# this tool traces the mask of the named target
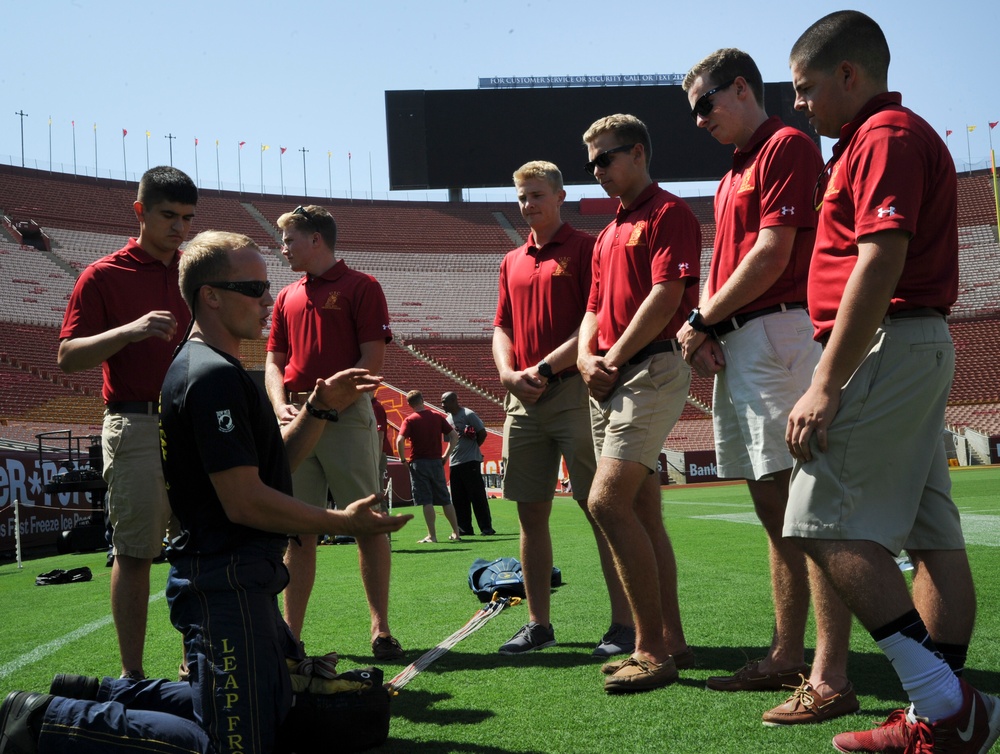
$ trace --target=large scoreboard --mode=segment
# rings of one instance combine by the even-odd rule
[[[687,97],[680,86],[612,86],[571,88],[549,87],[471,90],[387,91],[385,95],[390,181],[391,190],[472,188],[510,186],[514,170],[527,161],[541,159],[552,161],[561,168],[566,184],[584,184],[594,181],[582,168],[588,157],[581,137],[592,122],[608,114],[631,113],[645,122],[651,133],[652,147],[651,175],[657,181],[684,181],[717,180],[730,168],[733,147],[719,144],[692,121]],[[768,112],[818,139],[803,115],[795,111],[791,83],[765,83],[765,105]]]

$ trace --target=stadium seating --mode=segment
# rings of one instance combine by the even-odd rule
[[[490,348],[498,268],[503,255],[527,238],[527,228],[515,204],[360,201],[265,197],[203,189],[192,231],[216,228],[243,232],[262,246],[274,292],[299,278],[282,258],[275,218],[302,202],[327,206],[339,222],[338,253],[352,266],[375,276],[386,290],[395,341],[387,350],[385,380],[402,391],[417,387],[433,405],[445,390],[453,390],[493,428],[502,425],[501,389]],[[100,429],[101,410],[99,369],[65,376],[55,365],[59,325],[78,270],[119,247],[137,230],[133,210],[136,184],[0,166],[0,213],[37,221],[51,242],[51,253],[22,246],[0,231],[0,392],[0,437],[33,439],[33,432],[76,425]],[[951,426],[1000,435],[1000,288],[997,281],[1000,257],[990,176],[979,174],[959,178],[960,292],[950,320],[957,353],[957,369],[946,418]],[[666,444],[674,450],[711,449],[712,381],[693,377],[688,405]],[[582,212],[580,202],[565,203],[562,217],[579,229],[595,235],[613,219],[614,202],[593,199]],[[702,227],[702,265],[707,271],[714,235],[712,196],[687,199]],[[249,369],[263,369],[264,343],[247,342],[241,355]]]

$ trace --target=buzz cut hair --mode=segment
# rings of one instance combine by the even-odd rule
[[[706,90],[741,77],[746,81],[751,90],[758,105],[764,107],[764,89],[762,76],[753,58],[747,53],[736,48],[722,48],[705,57],[687,73],[682,83],[682,90],[688,93],[696,78],[701,77],[706,80]]]
[[[844,60],[855,63],[877,82],[883,84],[887,83],[890,53],[887,41],[882,30],[874,20],[860,11],[846,10],[832,13],[822,18],[809,27],[793,45],[790,55],[790,64],[826,73],[831,71]]]
[[[141,178],[138,186],[137,199],[144,207],[148,209],[158,204],[169,202],[190,205],[196,205],[198,200],[198,189],[188,175],[171,166],[157,166],[146,171]]]
[[[337,240],[337,226],[335,220],[328,210],[318,205],[307,205],[281,215],[276,222],[280,230],[290,229],[306,233],[319,233],[325,244],[331,251],[335,249]]]
[[[515,184],[529,180],[536,179],[544,180],[557,192],[562,190],[564,186],[562,173],[554,163],[548,161],[537,160],[527,162],[516,170],[513,174],[513,180]]]
[[[647,127],[640,119],[633,115],[619,113],[601,118],[594,122],[583,135],[583,143],[588,146],[600,136],[611,132],[620,145],[641,143],[644,148],[645,159],[647,170],[651,162],[652,150],[651,141]]]
[[[192,313],[195,314],[195,302],[200,288],[212,281],[226,280],[232,268],[230,253],[248,247],[259,251],[257,244],[249,237],[241,234],[223,231],[209,230],[200,233],[191,240],[180,257],[179,266],[179,285],[184,299]]]

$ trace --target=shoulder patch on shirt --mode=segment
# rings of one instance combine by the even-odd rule
[[[641,220],[636,222],[629,238],[625,246],[635,246],[640,244],[643,233],[646,227],[646,220]]]
[[[569,256],[556,259],[556,267],[553,271],[552,276],[570,276],[570,273],[568,269],[571,259]]]
[[[227,410],[217,411],[216,413],[219,431],[223,433],[231,432],[235,427],[234,421],[231,415],[230,410],[226,409]]]
[[[755,170],[756,160],[744,170],[740,186],[739,185],[738,193],[744,193],[753,191],[755,188],[753,178]]]
[[[341,310],[338,301],[341,294],[339,291],[332,291],[323,305],[322,309]]]

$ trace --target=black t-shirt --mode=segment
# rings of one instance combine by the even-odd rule
[[[181,525],[182,535],[174,541],[174,548],[184,554],[225,552],[254,539],[269,539],[286,537],[233,523],[228,519],[208,475],[240,466],[255,466],[264,484],[291,495],[291,475],[283,442],[273,410],[265,394],[236,359],[201,342],[187,341],[167,370],[160,397],[160,427],[163,467],[170,504]]]

